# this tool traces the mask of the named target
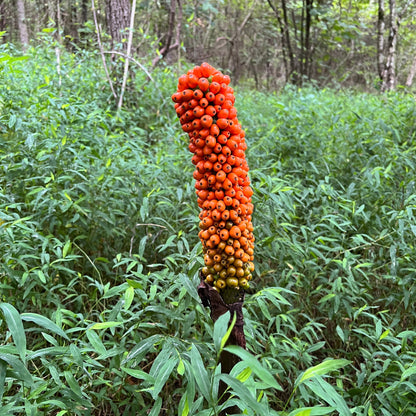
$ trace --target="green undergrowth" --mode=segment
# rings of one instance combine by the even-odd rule
[[[138,68],[133,68],[134,76],[128,84],[124,109],[117,113],[99,57],[88,52],[62,53],[58,72],[53,48],[30,49],[25,57],[3,44],[0,55],[0,415],[218,415],[224,405],[219,405],[218,384],[223,379],[233,395],[225,406],[237,405],[245,415],[416,415],[416,339],[414,301],[416,297],[416,191],[415,187],[416,137],[414,97],[397,93],[378,96],[345,91],[288,88],[270,95],[236,88],[239,121],[246,130],[255,208],[256,270],[252,287],[246,297],[244,310],[248,352],[226,346],[228,315],[214,326],[196,291],[202,251],[198,238],[198,212],[186,135],[182,133],[169,96],[176,89],[177,69],[163,66],[153,70],[151,80]],[[225,346],[243,359],[229,375],[221,374],[217,356]]]

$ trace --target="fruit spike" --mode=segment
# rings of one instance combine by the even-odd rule
[[[254,267],[253,261],[254,239],[252,221],[253,205],[251,201],[252,191],[248,174],[249,169],[245,156],[246,145],[244,131],[238,121],[236,108],[234,106],[235,98],[233,89],[229,85],[231,79],[205,62],[179,77],[177,92],[171,96],[183,130],[188,134],[190,139],[189,150],[193,153],[192,162],[195,166],[194,177],[198,205],[201,209],[199,225],[200,229],[199,236],[203,247],[205,267],[201,271],[205,281],[229,299],[234,297],[232,293],[240,289],[248,289]]]

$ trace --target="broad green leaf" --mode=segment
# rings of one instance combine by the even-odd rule
[[[184,363],[182,359],[180,359],[179,362],[177,369],[177,373],[182,376],[183,376],[185,372],[185,368]]]
[[[178,415],[183,416],[188,416],[190,410],[189,405],[188,399],[188,395],[185,393],[182,397],[179,404],[179,411]],[[181,410],[182,408],[182,412]]]
[[[416,364],[408,368],[402,373],[401,377],[401,381],[403,381],[407,378],[415,374],[416,374]]]
[[[50,405],[55,406],[62,409],[62,408],[66,408],[67,406],[65,403],[59,400],[55,399],[51,399],[51,400],[42,401],[42,406]],[[62,410],[66,413],[61,413],[63,414],[67,413],[67,410]]]
[[[2,402],[2,398],[3,398],[6,375],[7,366],[5,361],[1,360],[0,361],[0,402]]]
[[[67,240],[63,248],[63,250],[62,257],[65,258],[70,251],[71,249],[72,244],[70,240]]]
[[[352,362],[344,359],[329,359],[315,366],[308,368],[304,373],[300,375],[295,383],[295,388],[300,384],[306,380],[317,376],[326,375],[331,372],[346,366]]]
[[[175,359],[171,359],[166,362],[165,363],[157,374],[153,375],[156,381],[154,385],[153,391],[151,393],[154,400],[159,394],[172,372],[173,368],[177,365],[178,360],[177,358]]]
[[[382,340],[390,334],[390,329],[385,330],[380,336],[379,339],[380,342]]]
[[[351,416],[351,412],[348,407],[345,401],[336,391],[334,387],[327,382],[320,376],[317,376],[309,379],[304,383],[310,387],[313,393],[317,395],[331,406],[337,409],[340,416]]]
[[[124,324],[121,322],[110,321],[108,322],[100,322],[93,325],[88,329],[90,329],[95,330],[111,328],[119,326],[121,326]]]
[[[66,333],[56,324],[48,318],[39,314],[33,313],[22,313],[21,316],[22,320],[32,322],[44,328],[49,330],[54,333],[68,340],[70,340],[69,339]]]
[[[3,314],[14,342],[18,351],[22,361],[25,362],[26,350],[26,338],[24,329],[21,317],[19,313],[15,308],[15,307],[8,303],[0,303],[0,308],[3,312]]]
[[[132,286],[128,286],[128,287],[125,292],[124,299],[124,309],[127,310],[129,309],[133,301],[134,297],[134,289]]]
[[[191,363],[196,382],[201,392],[207,401],[211,403],[212,401],[210,389],[210,383],[211,381],[209,377],[201,356],[197,347],[193,344],[191,348],[191,354],[190,352],[191,359]]]
[[[225,347],[225,350],[240,357],[250,368],[254,374],[255,374],[265,383],[270,387],[274,388],[278,390],[283,390],[281,386],[277,382],[271,373],[265,368],[261,364],[255,357],[246,350],[238,346],[232,345]]]
[[[236,379],[244,383],[250,376],[252,373],[252,371],[250,367],[247,367],[239,373],[236,377]]]
[[[151,376],[147,373],[143,371],[138,369],[134,369],[123,367],[121,367],[121,370],[133,377],[148,382],[153,385],[155,384],[155,378]]]
[[[227,374],[223,374],[219,377],[226,383],[227,386],[231,388],[236,397],[238,397],[245,405],[249,406],[252,410],[260,415],[267,414],[267,410],[264,405],[258,402],[257,400],[243,383]]]
[[[336,409],[332,407],[324,407],[317,406],[313,407],[310,407],[297,409],[291,412],[288,416],[318,416],[322,415],[333,414],[333,412],[337,410]]]
[[[87,337],[92,346],[95,350],[95,351],[101,355],[105,354],[107,351],[101,339],[97,333],[92,329],[91,328],[86,331],[86,333]]]
[[[220,349],[221,350],[223,349],[230,336],[236,322],[237,316],[236,312],[235,314],[234,312],[232,320],[226,332],[222,338],[221,340]]]
[[[143,285],[141,283],[131,279],[126,279],[126,281],[129,285],[130,286],[135,289],[143,289]]]
[[[15,356],[11,354],[0,352],[0,360],[2,360],[11,366],[16,374],[19,378],[19,380],[23,381],[29,385],[33,385],[33,380],[31,375],[23,363]]]
[[[37,268],[36,272],[41,282],[45,284],[47,279],[46,278],[46,277],[42,270],[38,269]]]
[[[179,276],[179,278],[181,282],[187,291],[190,296],[194,299],[198,301],[199,304],[200,300],[198,293],[196,289],[187,275],[186,275],[182,273]]]
[[[216,321],[214,325],[213,335],[213,339],[215,347],[215,349],[219,352],[221,348],[221,344],[223,336],[226,334],[230,318],[230,313],[228,310],[227,312],[219,317]]]
[[[163,403],[162,398],[158,397],[156,401],[154,403],[151,412],[147,415],[150,416],[160,416],[160,411]]]
[[[64,375],[68,385],[74,394],[75,394],[79,397],[82,397],[82,393],[81,389],[72,372],[67,370],[68,371],[64,371]]]
[[[136,358],[140,359],[151,349],[163,338],[161,335],[153,335],[143,340],[133,348],[127,356],[122,362],[122,364],[126,363],[128,361],[132,360]]]

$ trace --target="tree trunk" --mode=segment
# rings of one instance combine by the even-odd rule
[[[6,5],[4,1],[1,1],[0,4],[0,31],[6,31],[7,24],[6,13],[6,9],[7,11]]]
[[[381,81],[383,80],[384,68],[384,39],[385,23],[385,19],[384,0],[378,0],[378,9],[377,32],[377,65],[379,77]]]
[[[312,61],[311,57],[312,53],[311,48],[310,37],[312,18],[313,0],[306,0],[306,11],[305,34],[305,61],[304,68],[305,66],[304,75],[310,80],[311,73]]]
[[[121,44],[124,51],[127,47],[127,42],[122,43],[123,38],[125,38],[124,32],[129,26],[129,21],[131,13],[131,8],[129,0],[106,0],[106,11],[107,27],[111,37],[112,49],[114,49],[116,45]]]
[[[29,40],[28,30],[25,17],[25,7],[24,0],[16,0],[16,6],[18,22],[18,27],[20,39],[20,41],[22,45],[24,50],[26,50]]]
[[[88,18],[88,0],[82,0],[81,11],[81,24],[83,25],[87,22]]]
[[[294,83],[297,83],[297,70],[295,62],[295,59],[291,43],[289,25],[286,4],[286,0],[281,0],[282,7],[283,13],[283,19],[286,48],[287,48],[287,54],[289,58],[290,67],[289,74],[289,78],[293,79]]]
[[[390,15],[389,18],[389,35],[387,47],[387,56],[385,68],[385,73],[383,79],[382,91],[393,90],[396,86],[397,79],[396,78],[396,52],[397,48],[398,26],[398,20],[396,4],[396,0],[389,0]]]
[[[416,55],[415,57],[410,70],[406,81],[406,86],[409,87],[412,85],[414,76],[416,75]]]
[[[285,82],[288,82],[289,78],[289,69],[287,55],[285,44],[286,44],[285,38],[286,40],[285,32],[282,20],[279,11],[274,5],[271,0],[267,0],[270,6],[274,12],[278,22],[280,33],[281,44],[282,50],[283,62],[285,74]]]
[[[386,45],[384,45],[385,17],[384,0],[379,0],[378,3],[378,60],[378,70],[381,82],[381,91],[384,92],[390,90],[394,90],[397,82],[396,71],[397,42],[399,25],[399,18],[397,13],[396,0],[389,0],[389,9],[388,28],[389,34]]]

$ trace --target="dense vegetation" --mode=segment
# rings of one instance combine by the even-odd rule
[[[56,40],[70,50],[82,49],[99,50],[98,39],[102,39],[106,59],[113,61],[112,50],[127,53],[130,32],[132,36],[130,55],[136,59],[150,56],[153,65],[163,62],[179,62],[184,59],[197,65],[206,60],[216,67],[227,68],[234,82],[248,83],[257,89],[274,90],[288,83],[298,85],[312,81],[322,87],[341,85],[369,90],[385,90],[405,87],[414,90],[416,73],[416,3],[412,0],[261,0],[136,0],[41,0],[3,0],[0,4],[0,42],[20,43],[24,47],[38,44],[38,34],[46,28],[52,31]],[[132,15],[135,21],[130,31]]]
[[[416,273],[415,97],[398,93],[377,96],[353,92],[289,87],[278,94],[266,94],[235,88],[240,122],[247,132],[248,154],[255,203],[256,270],[252,288],[245,301],[246,331],[249,355],[237,350],[243,359],[229,376],[220,374],[216,363],[226,329],[226,317],[214,326],[196,294],[202,249],[198,239],[197,207],[186,135],[180,131],[170,99],[181,69],[161,65],[153,71],[151,82],[140,70],[134,74],[125,108],[117,113],[98,57],[88,52],[62,53],[58,73],[51,48],[31,48],[24,58],[9,45],[2,45],[0,67],[0,379],[1,415],[214,415],[219,413],[217,390],[221,377],[236,395],[232,401],[247,415],[416,415],[416,337],[414,308]]]

